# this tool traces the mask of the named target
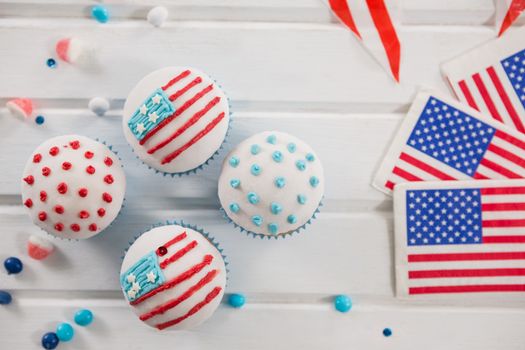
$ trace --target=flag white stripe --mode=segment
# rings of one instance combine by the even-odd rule
[[[494,65],[494,68],[509,99],[514,108],[521,120],[523,125],[525,126],[525,110],[508,77],[502,66],[501,62]]]
[[[491,161],[512,172],[522,177],[525,177],[525,168],[524,168],[509,160],[491,151],[487,151],[484,158]]]
[[[427,262],[409,263],[409,271],[422,271],[445,270],[477,269],[507,268],[514,268],[525,267],[524,260],[478,260],[476,261],[454,261],[432,262]]]
[[[494,136],[491,143],[510,152],[516,156],[522,158],[525,162],[525,152],[522,148],[518,147],[511,143],[499,137]]]
[[[521,243],[508,243],[504,244],[462,244],[440,245],[416,246],[407,246],[407,254],[426,254],[469,253],[501,252],[525,252],[525,244]]]
[[[511,284],[525,284],[525,276],[504,276],[502,277],[462,277],[440,278],[416,279],[409,279],[409,287],[441,286],[451,286],[482,285],[490,285],[494,284],[498,285]]]
[[[480,76],[485,85],[486,88],[489,95],[492,100],[494,105],[503,121],[503,123],[507,125],[514,126],[514,123],[503,102],[493,82],[486,69],[480,72]]]

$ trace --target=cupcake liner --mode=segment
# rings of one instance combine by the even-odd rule
[[[226,220],[248,236],[252,236],[253,238],[257,237],[261,239],[268,238],[268,240],[273,239],[285,238],[293,235],[303,230],[312,223],[312,220],[316,219],[318,213],[320,213],[320,209],[323,205],[323,197],[320,202],[310,219],[306,223],[294,230],[279,234],[275,235],[267,235],[259,233],[254,232],[246,229],[236,223],[228,216],[226,212],[221,205],[220,210],[222,212],[223,216]]]

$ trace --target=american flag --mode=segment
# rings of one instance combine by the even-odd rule
[[[215,283],[219,274],[223,273],[214,262],[214,256],[210,254],[203,255],[197,259],[197,263],[186,266],[189,260],[182,257],[198,254],[199,249],[195,249],[199,243],[195,240],[188,239],[187,232],[182,232],[164,243],[157,249],[143,256],[120,276],[121,286],[130,304],[140,310],[140,319],[161,330],[179,324],[196,313],[215,299],[223,294],[223,288]],[[163,293],[172,289],[171,296],[175,291],[177,296],[171,300]],[[168,312],[178,314],[173,318],[166,318]],[[165,277],[172,274],[175,270],[180,271],[170,278]],[[196,299],[200,295],[204,296],[200,299]],[[182,310],[176,312],[177,307]],[[165,271],[171,269],[169,273]]]
[[[525,34],[525,30],[520,30],[515,33],[509,33],[500,39],[494,40],[459,57],[443,65],[443,70],[449,82],[459,99],[480,112],[525,134],[525,43],[522,38]]]
[[[397,187],[394,194],[396,219],[396,256],[397,288],[399,296],[444,293],[509,292],[525,292],[525,180],[513,180],[487,181],[411,183]]]
[[[489,119],[485,119],[477,112],[467,107],[463,107],[453,101],[435,97],[427,93],[420,93],[416,98],[385,158],[373,182],[374,187],[390,194],[395,185],[402,182],[442,180],[489,179],[525,178],[525,136]]]

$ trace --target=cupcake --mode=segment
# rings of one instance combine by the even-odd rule
[[[273,131],[257,134],[245,140],[232,150],[224,162],[218,185],[218,195],[225,214],[236,225],[253,235],[276,237],[292,233],[305,226],[318,211],[324,192],[324,179],[322,165],[316,154],[307,144],[295,137],[285,133]]]
[[[25,167],[22,179],[22,200],[34,223],[48,233],[61,238],[78,239],[83,239],[91,237],[101,232],[115,219],[121,208],[124,198],[126,183],[125,176],[119,160],[115,154],[105,145],[86,137],[78,135],[65,135],[50,139],[38,146],[29,159]]]
[[[129,94],[124,107],[123,116],[123,126],[125,137],[139,158],[150,167],[162,172],[172,174],[182,174],[198,169],[216,154],[224,141],[228,130],[230,117],[228,101],[221,88],[207,75],[193,68],[181,67],[168,67],[153,72],[142,79]]]
[[[193,228],[172,224],[154,228],[142,234],[129,248],[122,263],[120,279],[121,286],[126,299],[139,319],[152,327],[162,330],[167,328],[174,329],[187,329],[199,325],[211,316],[218,307],[223,296],[226,282],[226,270],[224,260],[219,250],[204,233]]]

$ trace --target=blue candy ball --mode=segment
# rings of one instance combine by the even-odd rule
[[[56,60],[52,58],[48,58],[50,59],[47,59],[46,63],[49,68],[55,68],[56,66]]]
[[[6,291],[4,291],[0,290],[0,305],[6,305],[11,303],[12,299],[11,294]]]
[[[109,13],[108,9],[104,6],[100,5],[97,5],[92,7],[92,12],[91,10],[92,17],[96,20],[101,23],[105,23],[108,22],[109,18]]]
[[[20,259],[19,259],[15,257],[8,257],[4,262],[4,266],[9,274],[16,274],[20,273],[23,269],[23,264]]]
[[[45,349],[54,349],[58,346],[59,342],[59,339],[56,333],[51,332],[47,332],[49,333],[44,334],[41,341],[42,345]]]
[[[74,317],[75,323],[81,326],[86,326],[90,324],[93,320],[93,314],[90,310],[84,309],[77,311]]]
[[[350,297],[346,295],[337,295],[334,300],[334,305],[337,311],[344,313],[345,313],[351,310],[352,306],[352,301]]]
[[[235,308],[239,308],[243,306],[245,303],[245,296],[241,294],[231,294],[228,299],[228,303],[233,307]]]
[[[389,328],[385,328],[383,331],[383,335],[386,337],[390,337],[392,334],[393,333],[391,329]]]
[[[60,341],[64,341],[65,342],[69,341],[73,338],[74,334],[74,330],[72,326],[68,323],[61,323],[59,324],[58,324],[56,329],[56,333]]]
[[[45,119],[42,115],[38,115],[35,119],[36,124],[40,125],[44,123]]]

